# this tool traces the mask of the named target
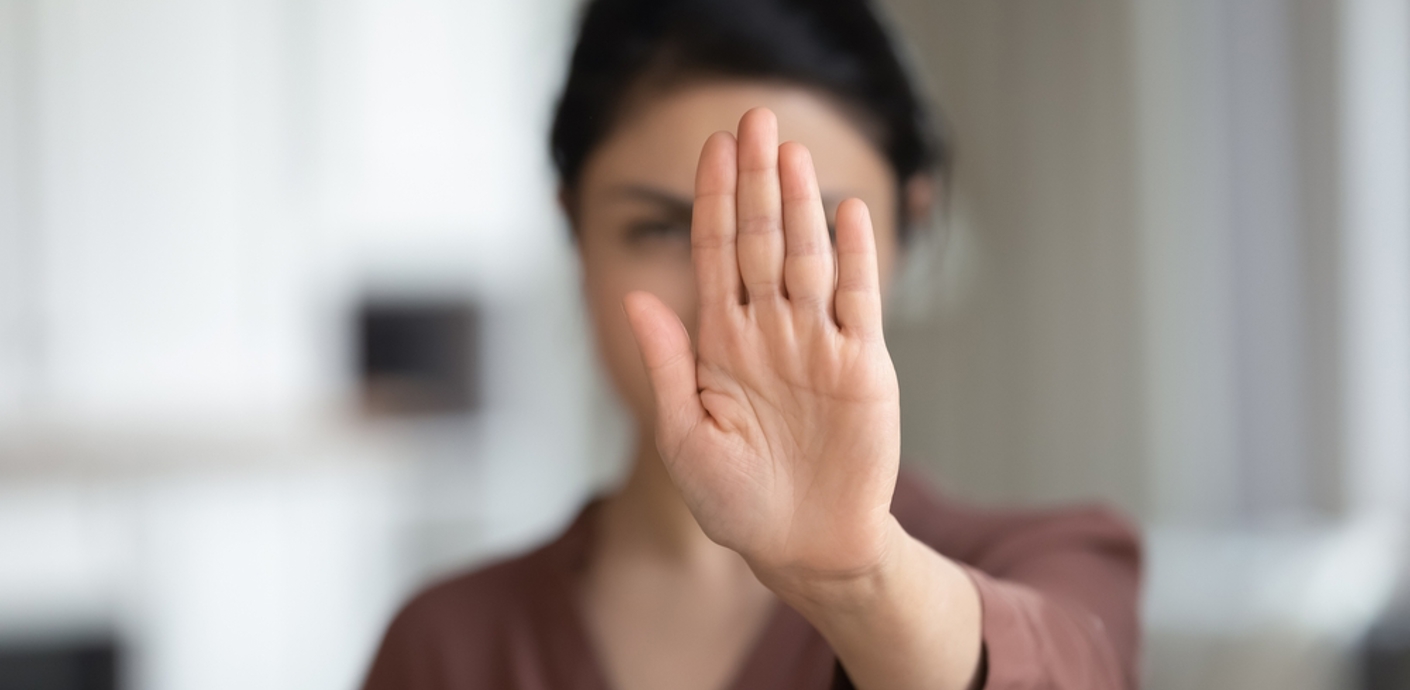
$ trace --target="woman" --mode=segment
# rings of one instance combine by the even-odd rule
[[[590,504],[560,538],[537,551],[440,584],[417,596],[393,622],[368,676],[368,690],[438,688],[931,688],[1122,688],[1136,685],[1138,545],[1128,528],[1101,511],[985,513],[937,498],[899,470],[898,382],[882,336],[882,294],[910,232],[925,221],[944,159],[891,44],[865,0],[596,0],[588,5],[551,139],[564,209],[573,227],[599,353],[641,430],[632,471],[620,491]]]

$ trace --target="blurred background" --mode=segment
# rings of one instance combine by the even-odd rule
[[[586,497],[616,479],[628,426],[591,362],[568,235],[555,206],[544,133],[573,32],[574,0],[0,0],[0,689],[352,689],[397,603],[426,580],[528,547],[558,531]],[[906,457],[954,493],[997,505],[1102,500],[1131,514],[1148,536],[1145,672],[1149,689],[1410,688],[1410,597],[1406,596],[1410,484],[1410,3],[1405,0],[891,0],[885,3],[959,150],[950,211],[940,230],[912,250],[891,310],[888,336],[902,379]]]

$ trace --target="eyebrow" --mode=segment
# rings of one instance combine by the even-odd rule
[[[612,188],[610,192],[615,195],[643,201],[668,208],[672,212],[689,215],[693,206],[693,198],[685,197],[657,188],[644,185],[629,184]]]
[[[633,184],[616,186],[609,191],[613,194],[647,202],[666,207],[673,212],[690,214],[693,204],[693,199],[686,197],[661,189],[645,185]],[[820,196],[825,208],[834,208],[843,200],[855,196],[824,193]]]

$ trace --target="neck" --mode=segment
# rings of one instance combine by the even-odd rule
[[[623,487],[603,505],[601,526],[604,538],[615,546],[654,557],[686,564],[714,561],[735,554],[711,541],[703,532],[683,500],[660,458],[652,438],[640,439],[632,470]]]

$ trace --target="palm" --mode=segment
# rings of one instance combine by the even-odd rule
[[[776,123],[769,111],[752,111],[741,121],[738,139],[719,133],[707,143],[699,165],[692,233],[692,250],[701,300],[697,350],[693,353],[681,321],[660,301],[641,292],[628,296],[627,306],[657,397],[657,439],[662,458],[696,519],[711,538],[766,567],[841,574],[871,565],[878,557],[900,454],[897,379],[882,338],[875,242],[864,205],[846,201],[838,212],[835,260],[813,171],[806,150],[795,144],[777,145]]]

